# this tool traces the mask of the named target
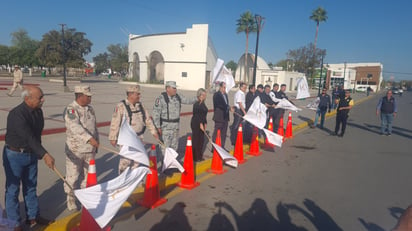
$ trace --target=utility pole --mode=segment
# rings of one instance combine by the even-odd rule
[[[253,76],[253,80],[252,84],[256,84],[256,74],[257,64],[258,54],[259,36],[260,32],[263,26],[262,23],[264,23],[264,20],[265,18],[259,15],[255,15],[255,21],[257,25],[257,36],[256,41],[255,58],[254,63]]]
[[[320,95],[321,81],[322,83],[323,77],[322,79],[323,64],[323,58],[324,58],[322,54],[321,59],[321,66],[319,80],[318,95]]]
[[[68,87],[67,88],[66,73],[66,64],[67,58],[66,49],[66,45],[64,33],[64,27],[67,25],[65,24],[57,24],[61,26],[62,34],[62,45],[63,51],[62,55],[63,67],[63,87],[65,92],[69,92],[70,91]]]

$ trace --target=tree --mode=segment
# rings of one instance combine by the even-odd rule
[[[0,65],[6,65],[11,64],[10,61],[10,51],[9,47],[4,45],[0,45]]]
[[[291,62],[293,65],[292,64],[293,69],[291,70],[301,72],[306,74],[306,76],[312,77],[313,71],[315,66],[319,66],[321,61],[322,56],[325,57],[326,55],[326,50],[321,49],[317,49],[313,53],[314,49],[313,46],[315,46],[311,43],[306,46],[302,47],[301,47],[295,50],[289,50],[286,54],[288,58],[287,61]]]
[[[23,66],[28,65],[26,66],[31,66],[38,65],[39,62],[35,54],[39,46],[39,42],[35,40],[30,38],[26,30],[20,29],[12,33],[11,32],[12,41],[11,39],[12,45],[10,48],[9,58],[11,63],[16,64]]]
[[[109,55],[110,64],[113,71],[119,72],[122,73],[126,73],[128,68],[128,49],[127,45],[115,44],[116,45],[110,44],[107,48]]]
[[[313,50],[315,53],[317,42],[318,34],[320,22],[326,22],[327,18],[328,20],[326,9],[325,11],[322,7],[318,7],[317,9],[313,11],[311,17],[310,15],[310,19],[316,22],[316,31]]]
[[[245,82],[249,82],[249,74],[247,70],[248,49],[248,41],[249,33],[253,32],[257,32],[257,27],[254,16],[250,11],[247,11],[242,14],[241,14],[239,19],[237,19],[237,24],[236,32],[239,33],[245,33],[246,35],[246,39],[245,58],[245,65],[244,78],[243,78]]]
[[[235,72],[237,68],[238,64],[237,66],[237,63],[232,60],[230,60],[226,65],[227,68],[231,69],[232,72]]]
[[[105,52],[102,54],[98,54],[97,56],[93,57],[93,61],[95,64],[95,71],[98,75],[99,74],[105,71],[110,68],[110,66],[109,55]]]
[[[91,52],[92,42],[86,38],[86,33],[77,31],[73,28],[65,29],[64,35],[64,39],[62,39],[62,31],[52,30],[47,33],[43,35],[42,41],[40,43],[39,47],[36,52],[36,55],[39,59],[41,65],[51,67],[62,65],[65,63],[70,67],[83,67],[85,61],[84,56]]]

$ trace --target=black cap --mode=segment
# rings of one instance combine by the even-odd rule
[[[264,88],[262,84],[260,84],[256,87],[259,88],[263,89]]]

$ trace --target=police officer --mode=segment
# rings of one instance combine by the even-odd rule
[[[196,101],[196,97],[189,99],[180,94],[177,94],[176,83],[175,81],[167,81],[165,86],[166,91],[161,93],[161,94],[155,101],[153,109],[153,120],[158,132],[162,139],[166,147],[170,147],[176,151],[178,147],[179,125],[180,119],[181,104],[192,104]]]
[[[92,93],[89,86],[75,86],[75,100],[66,107],[64,115],[67,137],[65,146],[66,160],[66,182],[74,189],[78,188],[76,184],[80,184],[80,188],[84,188],[86,185],[86,179],[88,168],[88,164],[91,159],[94,159],[99,145],[99,138],[96,123],[96,118],[94,108],[90,105]],[[65,184],[64,189],[67,195],[67,207],[69,211],[77,209],[73,193],[69,187]]]
[[[340,99],[339,100],[337,110],[336,121],[335,132],[331,135],[338,135],[339,137],[343,137],[345,132],[347,120],[349,115],[349,112],[353,105],[354,105],[354,101],[353,100],[350,96],[350,92],[349,90],[345,90],[345,96]],[[337,134],[340,128],[340,124],[342,124],[341,133]]]
[[[116,146],[120,127],[122,123],[122,119],[125,118],[127,123],[129,123],[132,128],[143,141],[143,135],[147,126],[152,134],[157,140],[159,138],[155,127],[149,114],[140,101],[141,94],[141,90],[140,85],[135,85],[126,87],[126,99],[117,104],[112,115],[109,136],[110,143],[114,146]],[[119,166],[119,174],[123,172],[126,168],[130,166],[137,167],[139,163],[133,163],[133,161],[126,158],[120,157]]]

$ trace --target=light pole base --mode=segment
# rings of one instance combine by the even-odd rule
[[[63,86],[63,91],[66,92],[71,92],[68,86]]]

